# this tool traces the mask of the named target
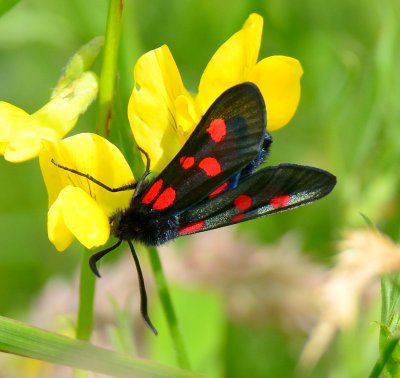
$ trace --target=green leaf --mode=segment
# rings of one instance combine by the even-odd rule
[[[9,10],[19,2],[19,0],[1,0],[0,3],[0,16],[7,12]]]
[[[383,369],[387,377],[398,377],[400,374],[400,347],[398,343],[398,339],[400,334],[400,274],[389,274],[381,279],[382,300],[381,328],[380,335],[380,359],[377,364]]]
[[[369,377],[370,378],[377,378],[381,377],[382,370],[385,370],[386,376],[389,377],[397,377],[396,370],[397,369],[396,365],[391,364],[387,364],[390,360],[394,351],[398,346],[399,341],[399,337],[391,338],[386,340],[385,349],[381,349],[380,356],[379,360],[376,363]]]
[[[0,351],[17,355],[36,359],[56,364],[63,365],[79,369],[89,370],[118,377],[165,377],[191,378],[202,377],[198,374],[173,367],[164,366],[159,363],[132,357],[128,355],[107,350],[82,341],[77,340],[53,333],[4,317],[0,317]]]

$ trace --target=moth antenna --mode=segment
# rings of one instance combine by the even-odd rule
[[[76,175],[83,177],[101,187],[106,190],[110,192],[117,192],[131,190],[135,189],[137,185],[137,183],[133,183],[114,188],[108,186],[102,182],[98,180],[92,176],[86,173],[81,172],[75,169],[67,167],[63,165],[62,165],[53,159],[51,159],[51,163],[55,165],[57,167],[68,172],[70,172]]]
[[[99,278],[101,278],[101,276],[98,270],[97,266],[97,262],[104,256],[110,252],[115,249],[121,244],[122,240],[123,239],[119,239],[117,243],[110,247],[94,254],[90,257],[89,262],[90,267],[94,274]]]
[[[132,243],[129,239],[128,243],[134,260],[138,275],[140,294],[140,308],[142,316],[146,323],[154,334],[157,335],[158,333],[156,329],[152,323],[149,317],[147,307],[147,297],[144,280],[140,265],[140,263]]]
[[[140,190],[144,182],[146,177],[150,174],[150,158],[147,152],[144,150],[139,146],[137,146],[138,150],[142,153],[143,153],[146,159],[146,166],[145,171],[139,181],[137,182],[136,187],[135,194],[134,192],[133,198],[135,198],[140,192]]]

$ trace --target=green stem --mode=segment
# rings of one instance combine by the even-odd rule
[[[108,137],[110,130],[116,79],[117,69],[118,50],[120,41],[121,21],[123,6],[122,0],[110,0],[108,14],[103,59],[99,83],[99,109],[97,127],[97,133],[106,137]]]
[[[92,252],[84,249],[82,256],[80,278],[79,304],[76,333],[76,338],[82,340],[89,341],[93,325],[93,310],[95,287],[95,281],[96,277],[90,269],[88,262],[89,256]]]
[[[110,0],[109,5],[102,65],[100,77],[99,96],[99,108],[97,129],[98,135],[108,136],[111,121],[114,93],[115,81],[117,70],[117,59],[120,36],[122,9],[122,0]],[[93,325],[93,308],[95,288],[95,277],[89,268],[88,261],[89,253],[86,249],[82,255],[80,282],[79,305],[77,322],[76,337],[82,340],[89,340]]]
[[[148,247],[149,256],[161,303],[167,322],[175,349],[176,354],[179,367],[190,370],[190,364],[179,327],[177,319],[172,302],[167,283],[162,267],[158,252],[155,247]]]

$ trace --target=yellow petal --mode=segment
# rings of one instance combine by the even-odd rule
[[[4,156],[7,161],[17,163],[25,161],[33,158],[37,156],[41,150],[43,146],[41,139],[36,137],[32,137],[30,138],[20,138],[12,141],[7,144],[4,150]]]
[[[90,175],[111,188],[116,188],[133,182],[134,178],[127,162],[118,148],[104,138],[94,134],[83,133],[53,143],[47,142],[41,152],[39,157],[40,165],[48,193],[49,199],[49,206],[51,206],[63,188],[67,186],[72,185],[80,188],[94,198],[106,216],[110,216],[116,211],[128,207],[133,194],[132,190],[112,193],[85,178],[59,168],[51,163],[51,159],[65,166]]]
[[[65,224],[62,214],[62,209],[63,201],[55,201],[49,209],[48,214],[47,227],[48,233],[48,237],[50,241],[55,247],[59,251],[64,251],[72,243],[73,239],[73,235],[70,231]]]
[[[135,85],[128,106],[128,115],[133,135],[139,146],[149,154],[153,171],[160,172],[179,150],[181,146],[178,135],[182,132],[177,130],[180,126],[176,124],[175,99],[180,95],[190,96],[185,88],[174,60],[167,46],[166,45],[142,55],[135,65],[134,74]]]
[[[262,17],[257,14],[251,14],[240,31],[237,32],[224,43],[216,52],[208,64],[201,78],[199,86],[199,92],[196,101],[203,115],[216,98],[226,90],[231,87],[246,80],[247,75],[256,63],[258,57],[262,34],[263,21]]]
[[[248,79],[258,85],[265,100],[267,112],[267,128],[269,132],[280,128],[286,125],[292,118],[297,108],[300,98],[301,89],[300,82],[303,71],[300,62],[294,58],[283,56],[271,56],[260,61],[249,74]]]
[[[95,74],[91,72],[84,72],[81,76],[64,87],[47,104],[32,115],[39,123],[41,130],[46,129],[52,129],[56,135],[57,139],[63,138],[75,125],[80,114],[86,111],[87,108],[96,97],[98,88],[97,78]]]
[[[52,130],[41,130],[39,121],[21,109],[9,103],[0,101],[0,153],[4,155],[6,160],[13,162],[18,162],[26,160],[36,156],[41,148],[41,137],[54,138],[55,134]]]
[[[62,250],[66,248],[72,240],[71,234],[77,238],[79,242],[87,248],[91,248],[105,244],[109,237],[110,230],[108,218],[93,198],[80,188],[70,186],[66,186],[60,193],[57,199],[49,211],[48,231],[51,242],[55,245],[58,250]]]
[[[176,116],[176,123],[180,126],[177,131],[181,131],[179,132],[178,137],[182,145],[186,141],[193,131],[195,127],[199,122],[201,118],[201,115],[191,95],[190,97],[183,95],[181,95],[176,98],[175,102]]]
[[[87,107],[93,100],[97,93],[97,81],[96,76],[92,73],[86,72],[61,90],[58,93],[52,100],[34,114],[30,115],[21,109],[13,105],[6,102],[0,102],[0,153],[5,155],[5,159],[11,162],[21,162],[36,157],[41,150],[43,140],[53,141],[61,138],[74,127],[80,114],[85,111]]]
[[[7,142],[13,138],[21,136],[27,130],[34,130],[38,125],[36,120],[23,110],[11,104],[0,100],[0,142]]]

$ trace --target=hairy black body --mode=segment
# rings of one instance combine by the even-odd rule
[[[147,210],[135,205],[135,199],[133,199],[131,205],[128,209],[118,212],[110,218],[111,226],[111,233],[119,239],[126,240],[132,240],[137,241],[149,246],[158,246],[176,237],[179,227],[179,220],[177,214],[158,214]]]

